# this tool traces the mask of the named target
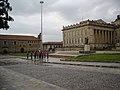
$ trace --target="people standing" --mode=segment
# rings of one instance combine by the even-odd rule
[[[29,59],[29,52],[27,50],[27,59]]]
[[[40,49],[39,52],[39,61],[42,62],[42,53]]]
[[[48,51],[46,55],[47,59],[47,63],[49,59],[49,53]]]
[[[35,51],[34,54],[34,62],[36,62],[37,51]]]
[[[31,50],[31,60],[33,60],[33,52]]]

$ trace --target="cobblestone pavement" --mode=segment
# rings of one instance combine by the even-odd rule
[[[0,76],[0,90],[67,90],[65,89],[52,84],[45,82],[29,76],[30,75],[26,75],[16,72],[12,71],[12,70],[1,67],[0,68],[0,73],[1,71]]]
[[[28,63],[19,63],[14,65],[10,65],[0,66],[0,90],[66,90],[64,89],[69,90],[119,90],[120,88],[120,69],[116,68],[106,68],[90,67],[74,66],[68,65],[50,64],[36,64],[30,63],[26,62]],[[16,60],[17,62],[18,57],[17,60],[14,56],[14,58],[11,57],[11,60]],[[7,58],[2,58],[2,60],[6,59]]]

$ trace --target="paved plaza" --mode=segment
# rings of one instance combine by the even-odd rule
[[[30,61],[32,60],[21,59],[20,57],[10,56],[6,56],[0,55],[0,61],[15,62],[15,63],[3,65],[0,66],[0,90],[119,90],[120,86],[120,69],[118,68],[112,68],[94,67],[79,66],[71,65],[56,64],[48,63],[41,63],[35,64]],[[53,58],[53,61],[56,62],[60,62],[59,59],[57,59]],[[52,58],[50,58],[50,59],[52,63]]]

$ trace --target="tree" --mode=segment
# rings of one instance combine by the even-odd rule
[[[7,1],[9,0],[0,0],[0,29],[6,29],[7,30],[9,28],[8,21],[14,21],[14,20],[10,15],[9,17],[8,11],[12,11],[12,7],[11,7],[9,2]]]

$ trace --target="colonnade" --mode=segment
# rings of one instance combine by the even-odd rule
[[[94,39],[95,39],[94,43],[99,44],[112,44],[113,43],[114,31],[110,30],[104,30],[94,29]]]

